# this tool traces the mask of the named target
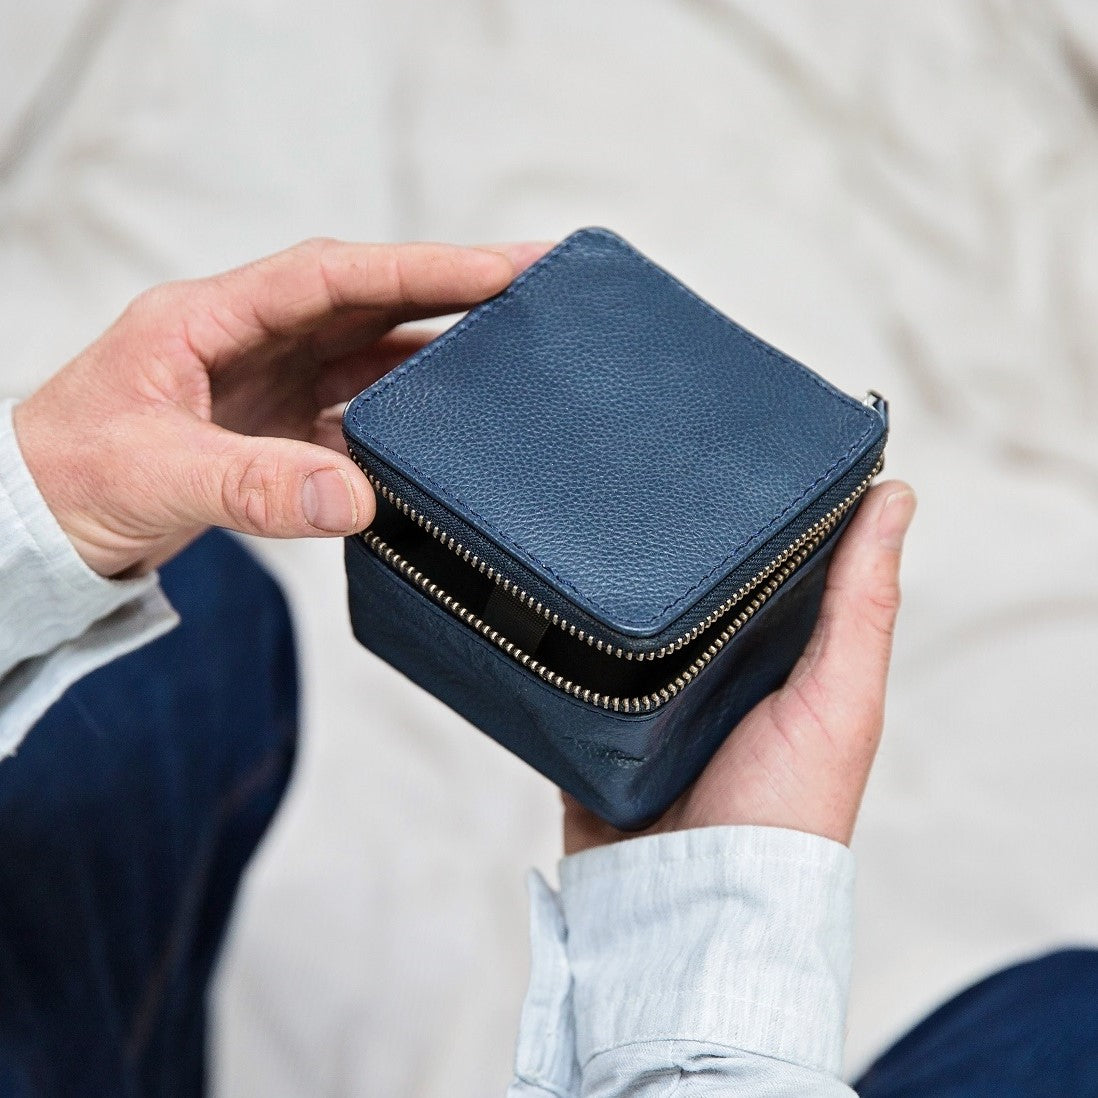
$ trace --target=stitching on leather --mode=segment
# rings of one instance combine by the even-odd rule
[[[720,312],[715,307],[627,242],[604,230],[592,229],[587,231],[593,235],[600,235],[624,249],[676,289],[722,323],[733,328],[754,344],[769,357],[785,365],[795,367],[805,378],[824,391],[827,395],[848,405],[851,409],[867,418],[870,427],[872,427],[871,415],[866,407],[821,378],[799,362],[768,344]]]
[[[643,627],[656,621],[669,611],[683,606],[694,592],[704,587],[748,544],[777,525],[866,442],[874,425],[873,415],[867,408],[814,374],[801,364],[745,330],[622,239],[604,230],[588,229],[568,240],[525,271],[500,295],[466,317],[431,345],[398,367],[364,394],[351,411],[350,419],[353,424],[361,420],[361,409],[412,369],[421,366],[453,339],[470,329],[499,307],[520,297],[538,277],[589,236],[598,236],[637,259],[706,312],[744,336],[770,358],[783,365],[793,367],[830,397],[865,419],[866,427],[861,436],[822,473],[785,507],[732,549],[707,573],[650,617],[622,622],[630,627]],[[531,552],[509,537],[456,494],[444,488],[428,473],[413,463],[403,460],[387,445],[379,441],[372,444],[397,467],[406,466],[443,500],[452,500],[497,540],[518,550],[563,588],[576,596],[604,616],[611,617],[612,612]]]
[[[476,309],[427,347],[414,355],[392,371],[363,394],[352,413],[352,420],[359,416],[361,408],[372,401],[412,368],[421,366],[453,339],[473,327],[500,306],[521,296],[537,276],[554,266],[556,261],[580,242],[577,237],[563,243],[523,272],[499,296]]]

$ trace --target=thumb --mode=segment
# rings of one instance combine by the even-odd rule
[[[372,521],[375,510],[374,494],[365,476],[349,458],[318,445],[282,438],[240,435],[208,423],[200,423],[186,437],[175,458],[175,482],[183,486],[180,502],[181,518],[195,525],[215,525],[245,533],[281,538],[347,535],[362,530]]]
[[[869,494],[836,549],[829,568],[818,625],[804,657],[791,677],[792,683],[810,676],[820,687],[822,708],[838,707],[844,711],[832,715],[847,721],[857,717],[870,718],[882,712],[895,623],[900,604],[900,562],[903,540],[916,508],[916,496],[906,483],[895,481],[877,485]],[[851,712],[856,706],[864,712]]]

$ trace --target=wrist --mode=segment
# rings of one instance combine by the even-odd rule
[[[36,393],[15,405],[11,413],[16,443],[25,465],[45,505],[77,555],[94,572],[103,578],[129,578],[145,570],[139,566],[141,554],[120,545],[111,545],[103,527],[94,517],[92,508],[80,500],[79,483],[90,476],[90,463],[76,455],[54,426],[56,418],[46,415],[40,407],[40,393]]]

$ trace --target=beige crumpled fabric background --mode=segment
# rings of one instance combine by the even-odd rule
[[[849,1025],[851,1071],[934,1002],[993,966],[1057,943],[1093,941],[1098,929],[1098,684],[1098,448],[1098,18],[1088,0],[924,2],[587,0],[384,3],[379,0],[7,0],[0,25],[0,389],[25,392],[103,328],[135,292],[160,279],[211,272],[317,233],[367,239],[552,239],[589,222],[613,226],[739,320],[856,394],[871,386],[889,395],[895,417],[888,470],[915,483],[923,501],[911,542],[887,733],[859,832],[858,942]],[[346,621],[338,544],[259,545],[289,591],[299,625],[305,688],[305,739],[297,783],[245,889],[217,994],[217,1092],[228,1096],[403,1095],[445,1098],[503,1093],[526,972],[524,867],[552,867],[558,848],[556,797],[542,780],[353,644]]]

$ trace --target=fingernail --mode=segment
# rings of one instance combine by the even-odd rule
[[[307,522],[318,530],[330,533],[350,532],[357,525],[357,505],[349,479],[342,471],[330,468],[316,471],[308,476],[302,488],[302,507]]]
[[[321,410],[316,417],[318,421],[341,423],[344,414],[349,402],[344,401],[327,407]]]
[[[906,532],[910,525],[916,509],[916,497],[910,489],[903,489],[893,493],[885,500],[878,522],[878,539],[883,546],[895,550],[901,549]]]

